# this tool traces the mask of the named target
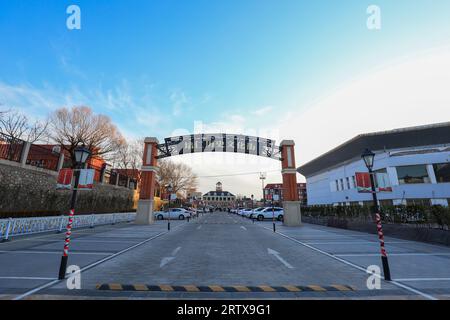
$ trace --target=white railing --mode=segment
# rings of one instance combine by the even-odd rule
[[[12,237],[27,235],[46,232],[61,232],[65,231],[69,216],[55,216],[53,217],[38,217],[30,218],[0,219],[0,241],[5,241]],[[136,213],[115,213],[113,214],[103,214],[81,215],[75,216],[73,223],[72,228],[82,228],[126,222],[130,222],[135,220]]]

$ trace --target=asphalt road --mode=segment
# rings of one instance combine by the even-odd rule
[[[450,299],[450,248],[390,238],[385,238],[394,281],[390,283],[382,281],[380,290],[369,290],[367,286],[368,275],[365,270],[370,265],[380,265],[379,246],[376,236],[362,233],[311,225],[305,225],[299,228],[287,228],[277,222],[277,233],[273,233],[271,221],[254,223],[242,217],[220,212],[205,215],[191,221],[172,221],[172,229],[167,233],[167,221],[160,221],[150,226],[139,226],[127,224],[74,231],[69,265],[75,264],[81,267],[81,290],[68,290],[65,282],[54,280],[58,270],[63,236],[52,234],[16,239],[9,243],[0,244],[0,296],[6,299],[99,298],[234,298],[345,299]]]

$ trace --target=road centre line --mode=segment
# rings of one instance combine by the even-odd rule
[[[346,260],[340,258],[334,255],[314,247],[308,244],[286,235],[278,231],[277,234],[288,239],[308,248],[312,250],[327,256],[359,270],[365,273],[367,273],[366,269],[360,266]],[[390,283],[406,290],[422,296],[423,297],[430,300],[438,300],[438,299],[428,294],[403,284],[394,280],[387,283]],[[262,226],[264,229],[272,231],[272,229],[267,227]],[[383,279],[380,275],[379,278]],[[378,275],[373,275],[376,276]]]
[[[79,273],[81,273],[95,267],[100,264],[110,260],[129,251],[134,249],[162,236],[170,233],[170,231],[165,231],[158,234],[127,248],[91,264],[82,268]],[[64,281],[66,279],[62,280],[57,279],[28,291],[12,299],[15,300],[21,300],[26,297],[36,293],[42,290]],[[186,225],[188,223],[184,223],[174,227],[172,230],[175,230],[181,227]]]

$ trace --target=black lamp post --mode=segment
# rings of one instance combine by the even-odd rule
[[[167,184],[169,185],[166,185],[166,190],[167,190],[169,194],[168,211],[168,231],[170,231],[170,222],[171,210],[170,205],[171,197],[173,189],[172,185],[171,184]]]
[[[69,221],[66,230],[66,234],[64,248],[59,271],[59,281],[65,278],[67,267],[69,248],[70,240],[72,231],[71,231],[75,213],[75,208],[80,175],[79,169],[83,168],[84,165],[91,154],[90,150],[84,146],[80,146],[75,148],[74,153],[75,158],[75,162],[73,166],[74,172],[75,181],[70,204]]]
[[[381,248],[381,256],[384,274],[386,281],[391,281],[390,269],[389,266],[388,259],[384,244],[384,236],[382,228],[381,217],[379,209],[378,202],[375,185],[375,181],[373,173],[373,168],[375,155],[370,149],[366,149],[361,156],[369,172],[370,179],[372,192],[373,202],[373,208],[376,219],[379,239]]]

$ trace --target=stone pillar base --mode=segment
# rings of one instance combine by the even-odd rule
[[[154,201],[152,200],[139,200],[138,205],[136,217],[135,224],[142,225],[149,225],[154,223],[153,211]]]
[[[283,202],[284,214],[284,226],[293,227],[301,226],[302,225],[301,216],[301,202],[297,201],[285,201]]]

